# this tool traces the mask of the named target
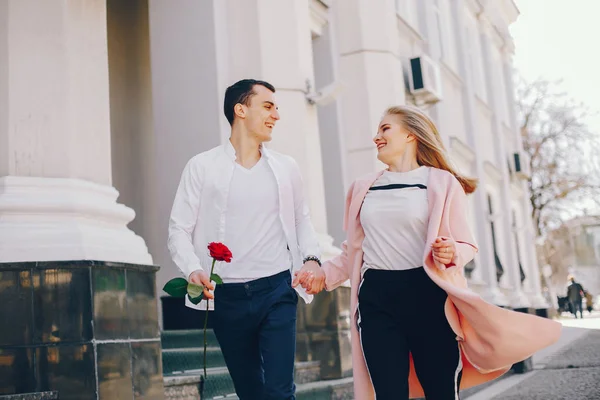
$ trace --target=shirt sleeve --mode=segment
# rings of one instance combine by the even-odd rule
[[[198,221],[198,215],[200,207],[200,201],[202,190],[202,177],[199,164],[193,158],[187,164],[182,174],[181,179],[175,197],[169,221],[168,236],[168,248],[171,256],[174,262],[187,279],[192,272],[203,268],[197,255],[196,255],[192,237],[196,225]]]

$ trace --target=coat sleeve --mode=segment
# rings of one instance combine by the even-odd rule
[[[477,246],[470,230],[467,214],[467,197],[460,183],[452,176],[447,196],[445,212],[448,216],[442,219],[447,223],[441,229],[441,234],[452,238],[456,244],[456,252],[451,264],[446,265],[446,268],[455,267],[463,268],[467,263],[471,261],[478,250]]]
[[[348,239],[341,244],[342,251],[341,254],[327,261],[323,264],[322,268],[326,276],[326,290],[330,291],[333,290],[350,278],[352,266],[348,258]],[[344,230],[348,233],[348,215],[355,184],[353,183],[349,189],[346,198],[344,218]]]
[[[456,253],[452,262],[451,266],[456,266],[460,268],[464,267],[468,262],[472,260],[478,250],[477,245],[469,227],[469,219],[467,216],[467,196],[460,183],[455,179],[453,179],[453,194],[450,200],[450,233],[456,244]]]

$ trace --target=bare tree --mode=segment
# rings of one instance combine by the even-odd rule
[[[520,114],[521,132],[525,151],[529,154],[531,171],[529,182],[531,196],[532,216],[537,228],[537,236],[542,236],[550,229],[558,227],[565,219],[584,214],[591,204],[598,204],[600,192],[600,135],[590,130],[585,122],[590,113],[585,106],[570,99],[558,90],[560,83],[539,80],[529,83],[521,80],[517,88],[517,101]]]

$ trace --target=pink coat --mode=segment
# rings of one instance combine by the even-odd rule
[[[516,362],[526,359],[537,351],[557,341],[561,332],[561,325],[557,322],[528,314],[510,311],[488,303],[468,288],[463,272],[464,265],[472,259],[477,249],[467,224],[466,211],[466,196],[459,182],[447,171],[431,168],[427,188],[429,207],[429,223],[423,263],[425,271],[436,284],[447,292],[448,296],[445,306],[446,317],[457,337],[462,353],[463,371],[460,388],[464,389],[481,384],[501,376]],[[374,400],[374,393],[363,355],[356,324],[358,293],[361,277],[360,271],[363,257],[362,246],[364,232],[360,223],[359,214],[364,199],[370,187],[383,172],[379,172],[355,181],[348,192],[345,211],[345,228],[348,239],[342,244],[343,253],[322,265],[326,276],[326,288],[331,291],[349,278],[351,283],[351,306],[353,321],[351,325],[354,387],[356,400]],[[433,260],[430,246],[437,236],[451,237],[457,244],[457,253],[453,265],[447,268],[439,265]],[[410,397],[415,398],[425,396],[419,382],[411,358],[411,367],[409,379]]]

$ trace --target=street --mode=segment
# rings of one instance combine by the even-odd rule
[[[533,358],[534,366],[534,371],[523,374],[510,374],[472,395],[467,394],[464,398],[470,400],[589,400],[600,399],[600,313],[596,312],[591,315],[586,312],[583,319],[575,319],[571,316],[564,315],[560,320],[564,327],[561,339],[554,345],[535,354]]]

